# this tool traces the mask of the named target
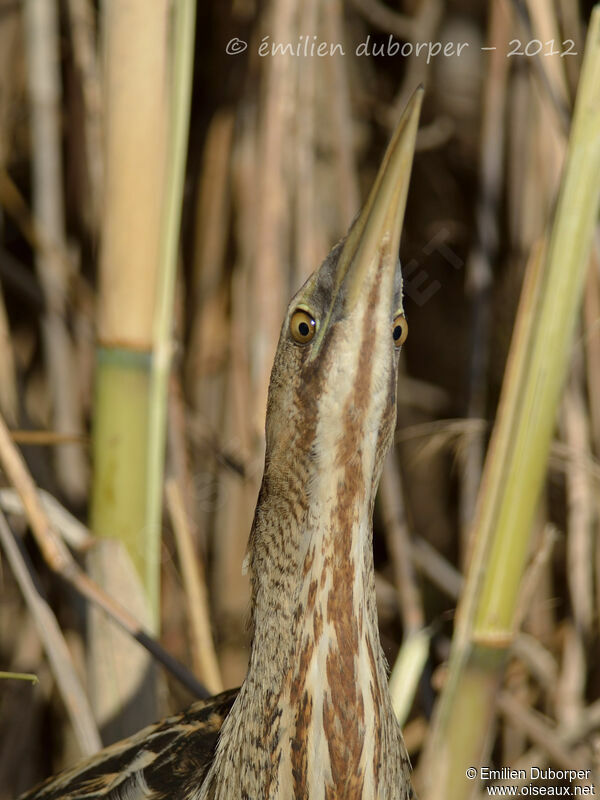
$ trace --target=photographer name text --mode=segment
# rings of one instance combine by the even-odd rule
[[[392,34],[386,39],[368,37],[360,43],[352,50],[357,57],[410,57],[425,58],[427,65],[434,59],[440,57],[459,57],[472,45],[468,42],[414,41],[399,42]],[[348,49],[340,42],[321,41],[317,35],[300,35],[296,41],[277,42],[269,35],[265,35],[257,46],[257,53],[260,58],[286,56],[302,58],[345,56]],[[506,54],[507,58],[518,56],[557,56],[561,57],[577,55],[574,40],[568,39],[558,43],[553,39],[545,41],[534,39],[523,41],[519,39],[513,39],[509,42]],[[239,55],[248,48],[248,42],[235,36],[227,43],[225,50],[228,55]],[[497,47],[480,47],[480,51],[495,51]]]

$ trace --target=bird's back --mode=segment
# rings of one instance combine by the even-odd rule
[[[42,785],[21,796],[20,800],[94,800],[98,798],[126,798],[130,800],[171,798],[174,783],[179,787],[178,800],[183,800],[198,787],[211,764],[222,723],[229,712],[238,694],[238,688],[205,700],[198,701],[183,712],[147,727],[125,740],[108,747],[88,760],[49,779]]]

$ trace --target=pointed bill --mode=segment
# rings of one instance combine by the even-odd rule
[[[419,118],[423,95],[423,88],[419,87],[412,96],[389,144],[377,176],[366,203],[348,234],[339,259],[337,273],[338,286],[345,279],[347,288],[347,301],[349,310],[355,305],[369,272],[376,268],[382,259],[388,260],[393,271],[396,267],[415,146]]]

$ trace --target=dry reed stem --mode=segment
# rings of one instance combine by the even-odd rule
[[[562,657],[560,673],[554,696],[556,711],[556,718],[564,730],[568,731],[575,726],[585,705],[585,699],[588,669],[586,662],[585,643],[586,639],[571,620],[566,620],[562,627]]]
[[[382,508],[382,518],[387,548],[392,565],[399,609],[402,616],[404,636],[407,637],[424,627],[425,620],[421,595],[417,586],[412,562],[411,545],[404,508],[400,475],[394,453],[390,452],[386,459],[380,485],[380,497]]]
[[[53,672],[55,680],[66,708],[82,754],[89,755],[100,749],[102,744],[89,703],[79,681],[66,643],[55,616],[47,602],[41,595],[32,576],[32,568],[26,559],[24,552],[20,549],[3,513],[0,511],[0,539],[9,564],[33,618]]]
[[[216,112],[210,123],[206,138],[196,199],[191,286],[193,304],[189,345],[187,349],[185,369],[188,394],[195,409],[208,418],[215,428],[219,427],[222,415],[221,402],[211,400],[211,395],[222,393],[222,373],[227,355],[228,343],[227,296],[223,289],[230,206],[230,175],[233,139],[234,115],[230,110]]]
[[[299,60],[297,66],[293,126],[294,133],[293,150],[293,164],[294,174],[292,184],[294,200],[293,216],[294,220],[292,245],[294,254],[295,268],[292,272],[294,284],[301,285],[314,269],[316,264],[323,258],[325,247],[321,242],[322,233],[316,208],[318,193],[315,158],[315,146],[317,102],[316,91],[316,59],[310,58]],[[320,0],[305,0],[299,9],[298,31],[319,31],[318,20],[321,3]]]
[[[528,738],[551,758],[558,768],[565,769],[585,770],[589,768],[589,764],[584,759],[581,754],[569,748],[555,730],[548,719],[544,718],[540,713],[535,711],[528,706],[520,703],[506,691],[500,691],[497,700],[497,706],[503,716],[510,719],[511,723],[525,732]]]
[[[11,8],[6,2],[2,7],[2,18],[0,28],[0,167],[5,168],[13,150],[17,116],[16,112],[22,91],[25,78],[19,56],[23,52],[22,29],[22,18],[20,4],[14,3]]]
[[[416,567],[436,586],[440,589],[450,598],[455,599],[459,597],[463,582],[462,576],[458,570],[431,546],[429,542],[419,537],[415,537],[412,547],[412,557]]]
[[[410,40],[416,38],[418,31],[418,18],[399,13],[393,10],[383,3],[378,0],[353,0],[353,4],[360,13],[373,25],[377,28],[385,32],[389,32],[398,38]],[[422,2],[420,6],[426,6],[427,2]]]
[[[56,252],[66,253],[61,152],[59,46],[58,11],[55,0],[27,0],[24,5],[31,117],[34,217],[45,238],[52,244],[52,249],[36,252],[36,266],[46,301],[46,311],[42,323],[48,378],[51,388],[54,427],[61,432],[78,433],[82,428],[82,410],[79,400],[80,395],[74,366],[72,346],[66,325],[66,300],[70,275],[64,260]],[[73,445],[56,450],[55,457],[59,479],[70,498],[81,502],[87,490],[87,462],[81,449]]]
[[[531,675],[545,691],[550,692],[554,691],[558,677],[558,665],[552,653],[540,643],[538,639],[528,634],[521,632],[515,639],[512,649],[512,654],[523,662]]]
[[[251,474],[254,487],[261,464],[253,450],[253,410],[250,377],[252,333],[256,309],[251,284],[259,209],[256,200],[258,178],[256,121],[252,109],[244,107],[240,116],[240,124],[232,154],[232,204],[239,209],[235,219],[236,260],[231,278],[229,326],[224,336],[231,361],[223,367],[222,390],[218,397],[215,390],[207,396],[211,403],[203,412],[213,425],[225,450],[234,453],[238,463],[244,464],[244,475]],[[242,487],[238,476],[232,475],[224,471],[215,491],[216,503],[205,504],[204,517],[212,523],[212,540],[214,544],[214,559],[209,579],[217,629],[223,631],[218,648],[224,683],[229,686],[239,683],[246,673],[248,655],[247,638],[243,633],[249,598],[248,580],[240,577],[251,520],[251,513],[256,497]]]
[[[488,45],[495,48],[490,54],[484,88],[479,170],[479,187],[476,211],[477,237],[466,264],[465,280],[472,307],[470,336],[472,341],[469,366],[467,416],[474,418],[485,417],[487,398],[486,382],[489,366],[490,343],[492,270],[497,258],[500,237],[498,216],[503,184],[505,115],[509,62],[506,55],[512,24],[512,15],[504,0],[496,0],[492,5],[489,20]],[[467,443],[461,480],[460,498],[461,542],[463,557],[468,550],[468,536],[473,519],[484,459],[484,443],[482,438],[473,438]]]
[[[584,39],[585,41],[584,20],[580,15],[580,8],[569,0],[558,0],[557,7],[557,12],[560,22],[560,29],[563,38],[571,38],[574,42],[577,55],[570,59],[565,59],[565,69],[570,95],[574,96],[581,67]]]
[[[184,511],[188,519],[195,519],[196,515],[197,500],[194,489],[194,484],[190,470],[188,454],[188,431],[192,437],[192,432],[188,424],[186,408],[179,376],[176,372],[172,372],[170,378],[168,412],[167,449],[167,464],[170,473],[174,475],[175,479],[181,490],[181,495]],[[205,547],[205,539],[199,535],[198,526],[194,524],[194,544],[202,551]]]
[[[507,664],[504,681],[504,686],[507,693],[520,705],[529,706],[534,704],[537,687],[531,687],[526,667],[522,662],[513,659]],[[525,731],[520,727],[515,725],[508,717],[500,727],[499,734],[499,743],[502,749],[502,763],[513,764],[527,748],[527,737]]]
[[[412,758],[416,752],[420,751],[426,738],[428,727],[428,720],[423,716],[419,716],[405,723],[403,730],[403,736],[406,748],[409,754]]]
[[[290,119],[296,95],[295,88],[296,79],[292,60],[274,57],[265,59],[262,65],[264,72],[262,77],[263,101],[259,116],[258,146],[260,170],[256,189],[261,202],[258,209],[252,280],[252,308],[261,308],[261,313],[255,317],[253,341],[254,402],[252,412],[252,425],[256,432],[263,431],[270,369],[281,324],[281,315],[287,292],[283,267],[288,260],[290,238],[289,201],[290,194],[286,176],[290,155]],[[265,20],[274,42],[291,42],[298,39],[296,12],[298,4],[293,0],[272,1],[266,9]]]
[[[344,61],[339,58],[329,58],[326,64],[330,86],[329,95],[332,101],[332,124],[336,132],[333,143],[335,148],[336,183],[339,188],[338,196],[339,210],[338,226],[340,231],[346,231],[359,208],[360,198],[358,179],[354,155],[353,138],[353,121],[350,100],[350,79]],[[323,21],[326,41],[344,43],[345,33],[341,0],[331,0],[322,4]]]
[[[394,99],[388,112],[384,112],[384,119],[389,129],[395,128],[410,97],[418,85],[427,86],[431,64],[427,64],[427,60],[417,57],[416,50],[407,58],[403,81]],[[444,10],[444,3],[440,0],[421,0],[419,10],[413,19],[412,34],[409,38],[413,41],[430,42],[435,40],[438,29],[441,24]]]
[[[194,547],[190,521],[185,509],[180,488],[175,479],[167,479],[165,489],[168,509],[171,517],[177,548],[185,595],[187,601],[193,666],[200,679],[211,693],[216,694],[223,690],[223,685],[213,643],[204,570]]]
[[[53,242],[32,213],[28,204],[9,174],[4,168],[0,165],[0,204],[12,218],[26,241],[33,249],[44,254],[48,261],[60,262],[61,272],[69,273],[73,266],[65,245]],[[59,283],[55,282],[53,288],[57,293],[62,291]],[[63,297],[61,293],[61,303]],[[44,300],[48,299],[44,295]]]
[[[565,137],[570,125],[571,104],[562,102],[562,95],[564,91],[564,84],[562,78],[557,84],[557,77],[563,68],[562,63],[549,71],[546,66],[547,59],[540,52],[528,59],[529,72],[531,77],[532,88],[536,97],[540,99],[546,108],[550,129],[555,129],[562,132]],[[530,41],[540,41],[539,32],[534,29],[531,18],[525,5],[521,3],[516,9],[516,33],[520,40],[526,43]],[[554,14],[554,9],[549,6],[542,11],[542,16],[546,15],[550,16]],[[545,138],[540,138],[537,143],[542,149],[546,143]],[[560,47],[563,43],[555,41],[555,45]],[[540,17],[542,25],[548,24]],[[550,39],[544,43],[549,47]],[[540,168],[544,169],[544,165],[540,162]],[[553,26],[557,23],[549,23]]]
[[[413,406],[422,410],[436,417],[444,413],[450,403],[448,392],[442,388],[432,383],[414,378],[405,373],[401,382],[398,387],[398,399],[399,405]]]
[[[552,669],[556,680],[558,676],[558,666],[552,655],[555,651],[555,638],[554,634],[555,610],[552,600],[556,593],[554,586],[554,567],[553,558],[559,552],[562,535],[547,519],[548,513],[543,501],[533,522],[533,535],[531,560],[523,577],[523,583],[516,613],[516,629],[523,628],[527,631],[526,640],[526,648],[522,659],[533,677],[544,687],[544,676],[550,675]],[[551,693],[555,684],[545,687]],[[540,675],[540,670],[545,668],[546,672]],[[550,668],[550,658],[553,663]]]
[[[565,736],[566,742],[576,742],[585,738],[600,727],[600,699],[598,699],[582,710],[580,717],[575,722]]]
[[[14,356],[4,298],[0,283],[0,412],[4,415],[11,425],[16,425],[18,417],[18,399]]]
[[[396,433],[396,442],[402,442],[422,439],[426,440],[419,453],[419,457],[425,458],[433,455],[443,448],[453,447],[458,451],[461,446],[461,439],[482,435],[490,428],[487,420],[479,419],[464,419],[440,419],[430,422],[407,426]],[[561,441],[555,439],[551,445],[549,467],[560,475],[575,466],[585,470],[589,477],[596,483],[600,483],[600,461],[591,454],[574,450]]]
[[[522,186],[524,193],[521,210],[529,219],[529,225],[525,229],[527,237],[524,242],[528,250],[535,240],[543,235],[552,211],[565,151],[568,122],[567,116],[570,105],[566,93],[566,86],[561,59],[548,59],[537,56],[530,59],[529,82],[528,90],[532,111],[529,128],[531,149],[526,167],[532,171],[529,178]],[[537,0],[530,0],[532,26],[526,21],[522,6],[517,17],[519,31],[530,38],[542,39],[544,31],[556,31],[557,23],[548,4]]]
[[[534,150],[532,137],[530,133],[532,113],[529,79],[522,70],[515,73],[512,77],[508,101],[507,126],[508,130],[507,199],[507,230],[508,238],[517,252],[523,253],[527,251],[535,237],[530,231],[531,208],[535,209],[537,205],[529,206],[532,200],[529,196],[535,190],[528,188],[532,177],[531,165],[534,160]]]
[[[417,586],[411,554],[411,546],[404,509],[400,476],[394,452],[389,452],[385,461],[380,486],[380,498],[382,509],[382,518],[387,549],[392,563],[397,602],[403,621],[403,641],[390,675],[389,685],[393,708],[400,724],[404,723],[414,702],[414,698],[428,657],[430,633],[424,630],[425,618],[421,596]]]
[[[593,558],[594,548],[594,502],[590,476],[585,468],[575,464],[566,474],[568,535],[567,540],[567,576],[570,598],[575,625],[581,635],[588,634],[591,630],[594,618]],[[569,448],[583,458],[591,458],[588,417],[582,386],[583,377],[581,353],[577,353],[573,362],[570,379],[563,401],[563,423],[566,442]]]
[[[561,38],[555,7],[546,0],[525,0],[529,11],[534,36],[543,42],[553,41],[557,44],[561,42]],[[557,101],[567,110],[570,106],[570,95],[564,70],[565,59],[555,58],[543,58],[535,57],[539,67],[544,73]]]
[[[120,604],[110,597],[81,570],[58,535],[43,507],[36,487],[22,457],[12,442],[4,421],[0,415],[0,464],[8,479],[16,489],[24,506],[28,521],[37,544],[48,567],[66,581],[86,599],[100,608],[116,623],[147,650],[191,691],[199,697],[205,697],[207,693],[203,686],[183,667],[165,651],[156,640],[141,627],[136,619]]]
[[[32,430],[26,430],[12,429],[11,436],[14,442],[21,445],[50,446],[60,444],[75,443],[89,444],[89,438],[83,434],[71,434],[59,433],[54,431]]]
[[[554,548],[558,535],[554,526],[546,524],[541,532],[540,541],[536,542],[536,546],[531,559],[524,572],[521,584],[519,600],[515,613],[514,630],[520,630],[527,616],[531,609],[541,581],[550,563]]]
[[[102,345],[128,346],[133,349],[150,350],[152,342],[163,198],[168,114],[167,59],[166,43],[168,0],[156,0],[150,13],[144,0],[133,0],[127,4],[105,3],[103,24],[105,53],[104,98],[105,185],[100,260],[100,283],[98,317],[98,337]]]
[[[389,689],[394,713],[400,725],[404,725],[415,702],[419,686],[428,660],[430,649],[431,631],[426,628],[413,632],[404,638],[396,658],[389,677]]]
[[[67,549],[51,525],[43,509],[34,483],[30,475],[23,458],[11,440],[10,434],[2,417],[0,415],[0,463],[7,478],[17,491],[21,499],[38,546],[47,564],[58,573],[68,575],[72,567],[76,567]]]
[[[575,625],[570,620],[566,620],[562,627],[562,656],[560,672],[554,695],[557,721],[564,731],[568,731],[576,725],[585,706],[585,700],[587,677],[587,670],[585,646],[585,639]]]
[[[89,530],[49,493],[42,489],[38,489],[39,498],[43,508],[53,526],[69,547],[82,554],[95,544],[96,539]],[[3,488],[0,492],[0,506],[6,513],[24,515],[26,514],[24,505],[19,495],[15,489]]]
[[[103,193],[104,168],[102,156],[103,151],[102,140],[102,89],[96,44],[97,33],[96,28],[95,11],[91,0],[68,0],[67,7],[71,33],[72,49],[80,83],[85,113],[83,124],[89,187],[86,206],[89,210],[86,220],[93,234],[97,234],[100,223]]]
[[[0,29],[0,169],[5,169],[10,151],[15,97],[18,90],[18,82],[11,73],[14,69],[18,47],[20,43],[19,29],[19,19],[15,8],[15,14],[4,19]],[[18,399],[14,355],[2,286],[0,282],[0,411],[8,420],[11,425],[16,425],[18,418]],[[0,232],[4,231],[4,221],[0,215]]]
[[[234,275],[232,293],[232,320],[230,328],[230,345],[231,359],[227,379],[226,418],[224,425],[224,442],[235,442],[237,451],[248,465],[248,472],[244,479],[230,471],[224,472],[219,488],[218,507],[215,515],[214,556],[212,579],[218,624],[235,631],[239,638],[237,642],[225,641],[220,650],[220,661],[225,685],[234,685],[240,682],[246,674],[248,661],[247,638],[243,634],[250,595],[249,577],[241,574],[262,467],[261,457],[256,455],[255,432],[248,409],[251,395],[247,345],[249,339],[250,319],[255,319],[248,308],[248,274],[242,270]]]
[[[146,516],[145,546],[147,551],[149,574],[145,577],[144,586],[156,620],[159,616],[160,600],[160,571],[161,525],[163,509],[162,496],[168,411],[169,384],[174,346],[173,333],[178,269],[180,258],[181,225],[188,147],[194,63],[194,53],[196,22],[196,0],[179,0],[176,4],[157,14],[158,32],[163,38],[158,44],[163,46],[167,54],[164,74],[160,76],[167,84],[165,94],[169,118],[165,157],[164,193],[162,200],[156,303],[153,316],[152,343],[152,367],[150,375],[148,419],[148,462],[146,466],[145,510]],[[170,34],[170,49],[167,41]]]
[[[534,82],[532,87],[536,96],[539,114],[537,121],[539,128],[537,135],[540,176],[543,182],[543,193],[538,201],[544,212],[544,227],[551,217],[554,207],[554,200],[558,190],[565,157],[572,105],[566,96],[566,84],[563,65],[565,59],[543,59],[535,58],[533,63],[545,65],[555,64],[554,69],[547,73],[543,82]],[[556,20],[549,20],[540,24],[553,27],[557,25]],[[534,29],[534,35],[541,36],[541,32]],[[557,114],[557,103],[562,112]],[[550,19],[551,13],[546,14]]]

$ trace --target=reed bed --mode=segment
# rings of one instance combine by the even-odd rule
[[[346,230],[368,188],[402,106],[419,81],[426,89],[402,246],[409,337],[401,359],[396,445],[387,462],[374,520],[379,616],[394,696],[422,799],[453,800],[486,796],[490,786],[600,787],[600,546],[600,267],[597,229],[600,158],[600,14],[591,5],[545,0],[475,2],[319,0],[221,4],[118,2],[25,0],[0,4],[0,738],[0,800],[5,800],[97,746],[190,701],[195,694],[240,684],[246,669],[248,584],[241,571],[264,456],[263,425],[270,367],[287,299]],[[580,770],[586,777],[564,778],[558,770]],[[183,664],[174,678],[170,656]],[[37,675],[38,685],[12,676]]]

